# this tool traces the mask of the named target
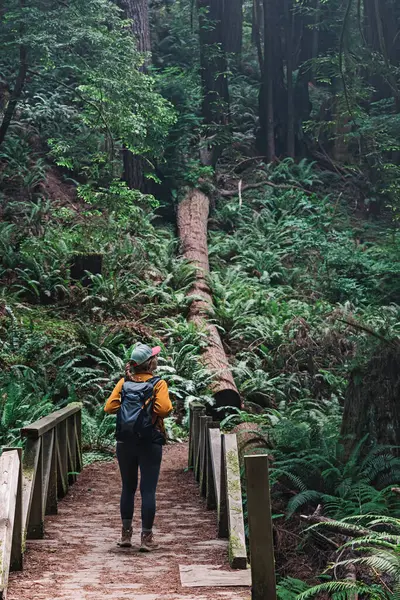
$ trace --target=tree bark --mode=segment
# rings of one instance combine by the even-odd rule
[[[273,76],[273,46],[272,17],[273,9],[271,0],[263,0],[264,14],[264,70],[262,78],[260,109],[261,109],[260,120],[266,136],[266,154],[268,162],[272,162],[276,158],[275,141],[274,99],[274,94],[273,87],[274,83]]]
[[[223,42],[223,31],[222,20],[224,15],[223,10],[223,0],[198,0],[199,20],[200,59],[203,96],[202,113],[206,124],[227,124],[229,120],[229,97],[226,56],[222,46]]]
[[[119,0],[118,4],[123,11],[127,19],[131,20],[132,33],[137,41],[137,47],[140,52],[151,52],[151,47],[150,36],[149,19],[148,0]]]
[[[252,25],[252,41],[256,46],[259,64],[260,72],[262,75],[264,71],[264,58],[263,54],[261,33],[262,15],[262,8],[259,0],[253,0]]]
[[[197,297],[192,303],[189,314],[189,320],[208,333],[208,345],[204,352],[204,363],[213,375],[211,389],[216,401],[216,407],[233,406],[240,408],[241,402],[219,334],[215,325],[209,323],[210,314],[213,310],[213,302],[207,279],[209,272],[209,264],[207,238],[209,207],[209,198],[198,190],[191,190],[178,206],[178,227],[183,257],[196,266],[197,270],[197,278],[190,294]]]
[[[346,394],[341,432],[342,441],[345,448],[345,454],[348,458],[359,441],[368,436],[362,452],[367,453],[370,447],[381,444],[386,445],[400,446],[400,344],[383,343],[368,364],[352,373]]]
[[[240,55],[242,50],[243,28],[243,0],[224,0],[223,15],[222,27],[223,29],[223,47],[226,52]]]
[[[295,156],[295,133],[294,122],[295,118],[294,111],[294,98],[293,75],[293,68],[294,52],[293,48],[294,28],[293,1],[291,0],[285,0],[286,41],[286,55],[287,77],[287,150],[287,156],[294,158]]]
[[[118,0],[118,4],[124,12],[125,17],[131,20],[132,33],[137,41],[137,47],[140,53],[150,53],[151,49],[149,17],[148,0]],[[138,189],[145,193],[146,190],[146,182],[144,176],[144,163],[141,157],[134,154],[128,149],[124,147],[123,152],[123,164],[124,168],[123,175],[123,179],[131,189]],[[145,71],[149,65],[150,60],[148,56],[144,60],[143,70]]]

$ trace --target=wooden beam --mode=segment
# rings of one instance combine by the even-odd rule
[[[71,416],[81,411],[82,407],[82,403],[71,403],[66,407],[54,412],[47,416],[21,429],[21,437],[28,437],[36,439],[40,437],[66,419]]]
[[[220,508],[221,490],[221,433],[219,429],[211,429],[208,432],[210,450],[211,472],[214,488],[214,495],[216,507],[219,515]],[[210,487],[211,485],[211,478],[210,480]],[[211,490],[210,494],[212,494]]]
[[[82,423],[81,425],[82,417],[82,412],[80,411],[75,413],[74,417],[75,429],[76,453],[76,471],[80,473],[83,467],[82,452]]]
[[[199,481],[199,459],[200,437],[200,417],[205,414],[205,408],[203,407],[195,409],[193,417],[193,453],[194,473],[196,480]]]
[[[23,541],[24,543],[27,536],[31,511],[33,494],[36,480],[40,454],[41,444],[41,439],[27,439],[23,456],[22,474],[23,484],[22,494],[23,502],[22,526],[23,536]]]
[[[18,485],[14,518],[14,522],[12,544],[10,562],[10,571],[19,571],[23,568],[22,535],[22,455],[22,448],[20,447],[15,448],[11,447],[3,447],[3,453],[8,452],[17,452],[19,459],[19,470]]]
[[[205,466],[206,472],[206,479],[205,483],[206,487],[206,496],[207,508],[210,510],[217,508],[217,504],[215,482],[213,469],[212,462],[212,453],[210,435],[210,431],[214,429],[218,431],[220,438],[220,424],[213,421],[207,424],[206,435],[206,462]],[[220,483],[220,477],[219,475],[218,483]],[[220,450],[219,452],[219,458],[220,456]]]
[[[50,480],[52,473],[53,462],[54,448],[54,440],[55,434],[53,429],[42,436],[43,471],[42,491],[43,507],[42,511],[43,517],[43,521],[46,513],[47,502],[49,489],[50,485]]]
[[[207,438],[208,426],[212,421],[212,416],[201,416],[200,419],[200,448],[199,457],[200,463],[200,477],[199,479],[200,487],[201,496],[206,497],[207,487],[206,475],[207,453]]]
[[[241,484],[241,479],[237,439],[236,434],[228,434],[223,436],[224,463],[226,486],[226,496],[229,536],[229,561],[232,568],[239,569],[247,569],[247,553],[245,536]]]
[[[226,471],[226,467],[225,434],[221,434],[221,438],[220,471],[220,496],[218,516],[218,536],[221,538],[229,538],[228,516],[227,511],[227,490]]]
[[[43,439],[41,438],[37,441],[39,448],[39,453],[36,465],[36,471],[31,493],[31,503],[28,521],[27,532],[27,539],[42,539],[44,535],[44,506],[43,483],[44,472],[43,463]]]
[[[13,535],[15,522],[16,512],[18,512],[18,492],[20,484],[20,460],[18,452],[16,450],[3,453],[0,458],[0,599],[5,599],[12,554],[13,542]]]
[[[189,444],[188,467],[189,469],[194,468],[194,432],[193,430],[194,414],[196,410],[201,410],[205,407],[203,405],[197,402],[192,402],[189,406]]]
[[[70,417],[65,421],[66,425],[66,433],[67,455],[67,468],[68,484],[71,485],[76,482],[76,446],[75,439],[74,424]]]
[[[66,424],[65,420],[57,424],[57,481],[58,497],[61,498],[67,494],[68,490],[68,456],[67,441]]]
[[[269,478],[268,459],[266,455],[245,456],[245,462],[247,485],[247,499],[250,545],[250,558],[252,574],[252,600],[276,600],[276,587],[272,521]]]
[[[57,430],[53,428],[52,435],[51,461],[50,463],[48,481],[48,487],[46,496],[45,515],[56,515],[58,511],[58,504],[57,481],[58,478],[57,473]]]

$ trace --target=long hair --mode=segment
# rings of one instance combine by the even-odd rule
[[[152,364],[154,360],[154,357],[151,357],[150,359],[138,366],[134,366],[132,361],[128,361],[125,366],[125,381],[133,381],[136,374],[141,373],[152,372]]]

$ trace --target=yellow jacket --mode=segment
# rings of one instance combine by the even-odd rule
[[[154,387],[153,416],[153,423],[156,428],[162,432],[165,432],[163,420],[166,417],[172,412],[173,408],[169,395],[168,386],[164,380],[160,380]],[[116,414],[121,406],[121,396],[122,388],[125,382],[125,378],[119,379],[119,381],[105,404],[104,411],[109,414]],[[144,382],[155,376],[150,373],[141,373],[135,375],[133,379],[138,382]]]

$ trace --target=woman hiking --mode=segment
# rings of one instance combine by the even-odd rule
[[[142,527],[140,551],[149,552],[157,548],[152,531],[156,508],[156,491],[162,459],[162,448],[166,441],[166,437],[163,419],[169,415],[172,410],[167,383],[154,375],[157,365],[157,356],[161,350],[160,346],[152,348],[144,344],[138,344],[133,350],[131,357],[125,368],[125,377],[119,381],[106,403],[104,409],[107,414],[117,414],[117,425],[116,432],[117,446],[116,450],[122,482],[122,490],[120,504],[122,524],[122,535],[118,545],[122,547],[131,547],[132,523],[134,508],[134,500],[138,482],[138,472],[140,468],[140,490],[142,501]]]

